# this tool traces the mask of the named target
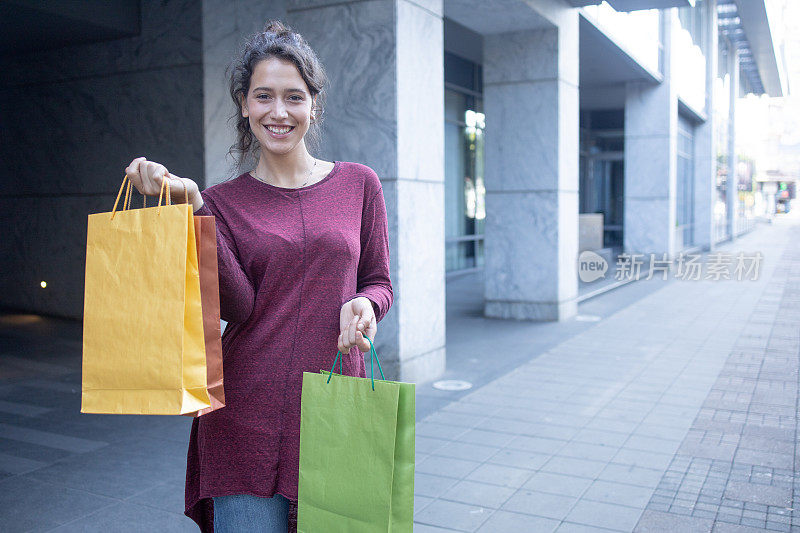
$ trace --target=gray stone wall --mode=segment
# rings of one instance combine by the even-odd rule
[[[578,19],[575,10],[564,8],[551,12],[555,24],[533,30],[491,34],[484,37],[484,96],[486,119],[486,202],[485,316],[526,320],[565,320],[576,313],[578,237],[578,137],[579,132]]]
[[[140,36],[13,56],[0,60],[0,185],[0,225],[5,231],[0,246],[0,305],[43,314],[78,318],[82,317],[87,217],[91,213],[110,211],[127,163],[137,155],[163,162],[178,175],[203,177],[203,115],[201,27],[200,0],[168,1],[142,0]],[[141,205],[141,196],[134,196],[134,205]],[[41,280],[47,281],[47,289],[40,288]]]
[[[677,11],[673,9],[663,11],[664,37],[664,81],[656,85],[640,81],[628,83],[626,88],[624,165],[625,179],[624,247],[626,252],[647,254],[654,253],[658,259],[665,253],[672,255],[675,251],[676,192],[677,166],[677,133],[678,111],[677,89],[672,74],[678,66],[676,56],[672,53],[671,34],[673,25],[678,24]]]
[[[394,305],[382,322],[376,344],[387,377],[409,381],[422,382],[442,375],[445,365],[444,237],[444,213],[443,30],[441,1],[377,0],[362,1],[290,0],[287,4],[287,20],[319,54],[331,81],[320,157],[363,163],[374,169],[381,180],[387,207]]]
[[[203,0],[202,5],[203,107],[204,141],[203,167],[207,187],[238,175],[239,171],[234,157],[227,154],[235,139],[235,123],[230,120],[236,111],[230,96],[226,70],[248,37],[254,33],[262,30],[267,20],[274,19],[285,21],[286,13],[285,0]],[[241,170],[250,170],[250,167]]]

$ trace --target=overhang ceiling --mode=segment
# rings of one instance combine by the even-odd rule
[[[585,17],[581,14],[579,45],[580,85],[582,89],[585,87],[618,84],[638,80],[649,81],[655,83],[661,81],[661,76],[646,69],[617,43]]]
[[[755,89],[759,88],[759,81],[764,93],[774,97],[784,96],[787,91],[787,78],[780,52],[776,49],[772,31],[769,18],[764,0],[720,0],[718,4],[718,17],[720,25],[720,31],[733,41],[740,50],[741,57],[740,62],[743,74],[755,79],[751,84]],[[725,28],[724,24],[726,12],[726,5],[734,4],[736,8],[735,17],[742,30],[741,32],[736,32],[736,26]]]
[[[617,11],[623,11],[627,12],[639,10],[656,9],[665,9],[675,7],[686,7],[694,5],[694,0],[607,0],[610,5]],[[601,4],[603,0],[568,0],[573,7],[582,7]]]
[[[519,31],[552,27],[552,24],[539,14],[529,5],[525,2],[520,0],[445,0],[444,5],[444,16],[479,34],[485,35],[515,31]]]
[[[5,55],[51,49],[72,45],[129,37],[140,33],[140,17],[139,0],[62,0],[58,1],[36,0],[1,0],[0,5],[0,55]]]

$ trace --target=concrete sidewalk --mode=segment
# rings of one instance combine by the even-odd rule
[[[730,253],[759,251],[765,256],[758,281],[669,281],[657,290],[500,377],[438,410],[417,424],[416,532],[465,531],[493,532],[552,531],[800,531],[800,511],[793,517],[792,508],[800,480],[795,471],[796,411],[800,325],[800,226],[790,219],[761,229],[718,251]],[[493,348],[500,353],[506,348],[506,336],[498,335]],[[485,364],[494,364],[494,354],[483,351]]]
[[[800,222],[786,218],[719,249],[728,253],[760,251],[765,256],[758,281],[640,281],[580,304],[581,319],[555,323],[525,323],[482,318],[480,276],[466,276],[448,282],[448,378],[469,380],[475,387],[464,392],[439,391],[426,384],[418,388],[416,531],[704,531],[791,530],[796,480],[795,454],[800,305]],[[190,418],[80,415],[80,323],[13,314],[0,316],[0,521],[3,531],[197,531],[193,523],[182,515],[186,448]]]

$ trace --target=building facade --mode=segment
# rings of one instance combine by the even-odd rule
[[[318,53],[331,79],[321,145],[314,156],[366,163],[380,175],[388,212],[395,304],[382,323],[377,344],[392,378],[420,382],[438,377],[445,369],[445,285],[448,274],[482,270],[485,315],[504,319],[563,320],[575,315],[581,297],[577,268],[578,252],[589,250],[610,258],[621,252],[674,255],[686,249],[708,249],[748,228],[736,194],[728,194],[728,169],[736,169],[735,101],[746,93],[785,94],[786,80],[763,0],[617,0],[606,3],[583,0],[277,0],[193,0],[179,1],[131,0],[78,9],[22,7],[13,2],[3,8],[23,29],[2,48],[0,91],[1,216],[9,233],[2,243],[2,304],[13,309],[81,318],[86,215],[109,210],[126,163],[141,154],[209,187],[235,172],[227,153],[234,136],[228,120],[234,111],[227,92],[225,70],[245,36],[260,29],[268,18],[281,19],[301,33]]]

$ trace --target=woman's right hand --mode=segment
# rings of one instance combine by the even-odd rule
[[[189,203],[193,204],[194,212],[204,204],[196,183],[192,179],[178,177],[168,172],[165,166],[157,162],[149,161],[144,157],[140,157],[133,160],[124,171],[139,192],[144,195],[156,196],[160,194],[164,177],[168,176],[172,202],[178,203],[183,202],[187,194]]]

